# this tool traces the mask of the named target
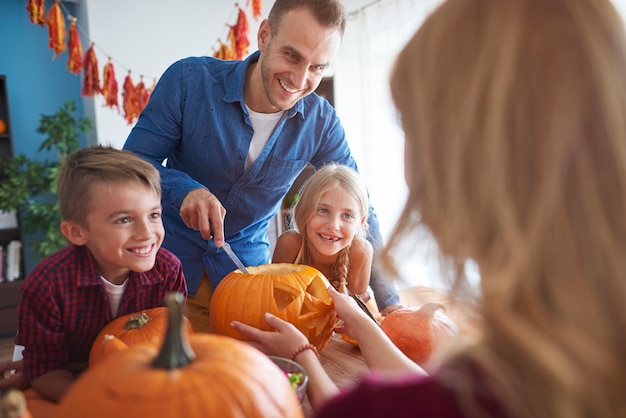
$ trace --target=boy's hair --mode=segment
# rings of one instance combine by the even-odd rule
[[[293,215],[294,227],[303,233],[306,224],[312,217],[316,213],[320,198],[326,192],[340,188],[356,200],[360,211],[359,215],[367,217],[369,206],[368,196],[366,187],[362,179],[358,173],[348,166],[333,164],[329,164],[319,169],[308,178],[300,189],[299,198],[293,209]],[[357,234],[360,237],[365,238],[368,228],[367,220]]]
[[[339,0],[276,0],[271,8],[268,19],[272,32],[278,33],[283,16],[288,12],[297,9],[304,8],[309,10],[320,24],[327,27],[336,27],[343,37],[346,25],[346,17],[345,10],[342,4]]]
[[[161,190],[160,175],[156,168],[129,151],[116,149],[108,146],[96,146],[75,151],[65,161],[58,179],[58,197],[62,219],[77,222],[84,225],[92,197],[91,190],[94,183],[120,183],[135,182],[143,184],[151,188],[160,196]]]

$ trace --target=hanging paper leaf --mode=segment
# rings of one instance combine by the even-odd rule
[[[141,75],[139,83],[136,86],[136,96],[138,101],[138,105],[137,110],[138,110],[137,115],[138,116],[144,108],[147,103],[149,97],[149,93],[147,89],[143,80],[143,75]]]
[[[81,96],[93,97],[97,94],[103,93],[100,87],[100,83],[98,69],[98,63],[94,48],[94,43],[92,42],[89,49],[85,53],[83,61],[83,87],[81,92]]]
[[[123,86],[123,104],[124,114],[126,121],[130,124],[134,123],[137,119],[141,111],[139,90],[138,86],[135,86],[132,80],[130,70],[125,79]]]
[[[142,75],[139,82],[137,86],[139,100],[140,104],[140,108],[139,112],[140,114],[148,103],[150,97],[156,85],[156,79],[153,79],[153,83],[151,87],[147,88],[144,83],[143,79],[143,75]]]
[[[115,73],[113,64],[110,57],[103,69],[103,95],[105,99],[105,106],[112,108],[115,107],[119,110],[118,99],[118,86],[117,82],[115,78]]]
[[[59,0],[56,0],[49,10],[48,13],[48,20],[47,20],[49,32],[49,48],[53,49],[54,53],[53,59],[55,58],[66,50],[65,36],[66,38],[65,29],[65,21],[59,4]]]
[[[69,48],[68,66],[70,73],[77,74],[81,72],[83,65],[82,61],[83,57],[83,50],[78,31],[76,23],[76,18],[70,15],[69,42],[68,40]]]
[[[252,5],[251,9],[252,11],[252,15],[255,20],[258,20],[259,18],[262,14],[262,1],[260,0],[251,0]]]
[[[230,60],[234,59],[234,54],[233,49],[229,45],[224,43],[220,38],[218,41],[219,42],[219,46],[218,50],[214,52],[213,56],[220,59],[225,60]],[[231,34],[233,31],[231,27],[230,32]],[[233,38],[234,40],[234,35]]]
[[[230,27],[228,35],[228,48],[226,52],[226,58],[224,59],[233,60],[237,58],[237,41],[235,31],[235,27],[234,25],[232,26],[228,26]]]
[[[247,17],[243,9],[240,6],[239,9],[238,18],[236,24],[232,27],[235,43],[234,45],[235,59],[243,59],[247,55],[248,51],[248,47],[250,43],[248,38],[248,34],[249,28]]]
[[[29,0],[26,9],[28,10],[31,23],[38,24],[43,27],[46,23],[45,8],[45,0]]]
[[[153,79],[153,83],[151,87],[149,88],[144,89],[144,90],[141,95],[141,110],[143,110],[148,103],[150,97],[156,85],[156,79]]]

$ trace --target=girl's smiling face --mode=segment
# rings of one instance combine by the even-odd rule
[[[366,219],[366,215],[361,213],[358,203],[351,195],[341,188],[336,188],[325,193],[320,197],[315,214],[306,224],[306,235],[313,249],[321,255],[331,256],[336,254],[350,244]]]
[[[94,257],[100,274],[112,283],[121,284],[128,276],[130,271],[143,272],[150,270],[154,265],[157,252],[163,241],[165,233],[162,221],[162,211],[160,197],[152,188],[142,183],[132,182],[111,184],[95,183],[90,191],[91,201],[86,218],[86,226],[71,222],[70,240],[78,245],[86,245]]]

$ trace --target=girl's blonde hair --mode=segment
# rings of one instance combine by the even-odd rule
[[[310,246],[306,238],[306,225],[316,214],[321,196],[325,193],[334,190],[341,189],[356,201],[360,212],[358,216],[365,216],[366,220],[358,231],[356,236],[363,239],[367,236],[368,228],[367,218],[369,207],[369,200],[367,190],[363,180],[355,170],[347,166],[336,164],[328,164],[319,169],[308,178],[300,189],[298,201],[292,208],[292,218],[291,227],[302,234],[303,246],[303,252],[301,260],[302,264],[310,264],[311,260]],[[342,250],[334,264],[332,269],[336,274],[337,278],[328,278],[332,281],[346,282],[349,269],[349,255],[350,245]]]
[[[623,305],[626,298],[626,59],[623,23],[608,0],[448,0],[428,18],[399,56],[391,78],[392,95],[400,113],[407,143],[407,181],[411,193],[384,255],[387,263],[422,223],[434,234],[442,253],[458,267],[471,258],[480,266],[484,338],[479,345],[462,353],[457,361],[469,360],[479,366],[485,387],[513,417],[591,417],[626,416],[626,310]],[[463,387],[460,393],[468,393],[476,381]]]

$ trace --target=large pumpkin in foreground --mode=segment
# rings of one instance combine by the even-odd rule
[[[436,352],[445,348],[455,339],[459,331],[453,320],[446,315],[444,306],[438,303],[427,303],[420,307],[405,307],[394,311],[385,317],[381,324],[381,328],[394,344],[408,357],[416,363],[428,369],[433,366],[429,363]]]
[[[272,330],[263,317],[268,312],[292,324],[300,330],[317,349],[321,351],[330,339],[332,335],[336,317],[333,309],[334,305],[328,293],[329,282],[321,272],[310,266],[285,263],[276,263],[247,268],[248,274],[236,270],[227,275],[216,288],[213,294],[210,307],[212,328],[213,332],[243,340],[249,339],[230,325],[231,321],[236,320],[263,330]]]
[[[298,399],[288,380],[280,369],[264,354],[246,343],[227,337],[203,333],[197,333],[187,336],[183,329],[183,296],[175,293],[166,296],[166,304],[170,310],[169,324],[163,345],[160,349],[149,344],[139,344],[110,355],[82,374],[62,399],[55,413],[54,418],[168,417],[201,418],[213,417],[226,418],[302,418],[302,410]]]

